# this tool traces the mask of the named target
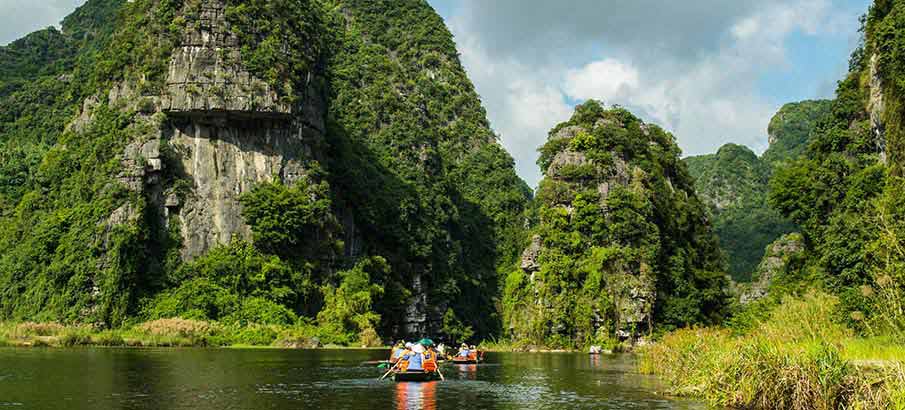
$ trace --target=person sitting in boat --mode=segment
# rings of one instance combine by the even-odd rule
[[[458,355],[461,358],[468,358],[470,354],[470,350],[468,345],[464,343],[460,347]]]
[[[475,345],[472,345],[468,351],[468,356],[467,354],[468,359],[473,360],[478,360],[478,351]]]
[[[425,350],[421,344],[414,344],[409,351],[408,349],[401,358],[403,362],[402,367],[402,372],[424,371],[423,362],[424,357],[423,354]]]
[[[438,365],[438,357],[437,352],[434,351],[431,343],[423,345],[425,349],[423,356],[423,362],[422,366],[425,372],[433,372],[437,371]]]
[[[405,353],[406,345],[404,341],[400,340],[391,350],[391,355],[389,359],[389,363],[395,364],[404,353]]]

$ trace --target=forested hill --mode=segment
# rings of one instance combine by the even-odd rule
[[[873,332],[900,331],[902,327],[902,313],[894,307],[899,305],[905,281],[902,269],[905,263],[901,242],[905,234],[905,181],[902,177],[904,135],[902,119],[905,112],[903,85],[905,74],[905,2],[877,0],[864,19],[864,42],[852,55],[849,74],[840,82],[829,114],[819,121],[806,154],[778,170],[771,181],[770,201],[802,229],[807,262],[799,274],[810,283],[820,284],[841,297],[843,309],[850,314],[845,318],[856,328]]]
[[[716,154],[689,157],[684,160],[695,181],[695,187],[704,202],[708,204],[713,218],[713,224],[721,245],[728,258],[730,272],[737,281],[748,281],[763,256],[766,247],[781,236],[796,229],[793,223],[770,206],[767,201],[769,181],[775,168],[801,156],[807,148],[812,134],[821,118],[828,114],[832,103],[827,100],[813,100],[786,104],[773,117],[767,130],[769,137],[769,147],[760,158],[747,147],[734,144],[723,145]]]
[[[506,330],[517,340],[541,345],[567,347],[597,344],[608,346],[633,342],[649,336],[654,329],[669,329],[690,324],[717,323],[727,311],[725,268],[704,207],[696,192],[673,136],[655,125],[647,124],[623,108],[607,108],[592,100],[577,107],[571,119],[551,130],[548,141],[540,150],[539,164],[545,176],[537,190],[537,224],[532,228],[533,239],[518,267],[508,274],[503,298]]]
[[[64,21],[61,31],[47,28],[0,49],[0,262],[0,319],[52,320],[114,326],[137,321],[176,316],[216,321],[226,326],[285,326],[327,342],[372,344],[395,335],[439,333],[460,338],[497,332],[500,322],[495,306],[499,267],[513,264],[522,245],[523,213],[532,193],[516,175],[512,158],[499,145],[443,21],[424,0],[90,0]],[[268,337],[273,328],[259,327],[255,337]]]

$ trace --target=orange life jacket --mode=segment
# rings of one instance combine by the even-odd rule
[[[409,364],[408,360],[404,358],[410,354],[414,354],[410,350],[406,349],[402,354],[397,361],[397,368],[402,372],[406,372],[408,368]]]
[[[436,353],[432,350],[427,350],[424,354],[423,361],[422,365],[424,370],[427,372],[433,372],[437,370],[437,357]]]

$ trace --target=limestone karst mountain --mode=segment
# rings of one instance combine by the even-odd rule
[[[727,144],[721,147],[716,154],[689,157],[684,160],[695,181],[695,188],[704,202],[710,207],[714,228],[729,262],[729,270],[735,280],[745,282],[749,281],[760,262],[768,245],[785,234],[795,231],[796,227],[768,204],[769,181],[775,168],[798,158],[805,152],[818,123],[830,111],[831,101],[817,100],[786,104],[773,116],[767,131],[769,135],[769,148],[759,157],[747,147],[734,144]]]
[[[578,106],[571,120],[554,128],[537,161],[545,175],[536,195],[538,220],[531,245],[524,251],[520,266],[507,277],[504,298],[505,327],[514,338],[540,344],[566,346],[636,340],[649,334],[655,325],[664,328],[686,324],[716,322],[724,312],[726,298],[722,259],[702,202],[698,198],[673,136],[655,125],[646,124],[623,108],[606,108],[594,100]]]
[[[119,325],[130,318],[179,315],[240,323],[291,323],[297,318],[329,327],[355,341],[379,330],[381,336],[467,329],[484,335],[496,329],[497,266],[514,262],[530,189],[516,176],[512,159],[498,144],[442,20],[424,1],[304,0],[90,0],[64,21],[62,31],[50,28],[0,49],[5,58],[0,68],[0,246],[0,316],[12,319],[44,319]]]

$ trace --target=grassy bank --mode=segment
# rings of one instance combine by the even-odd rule
[[[733,334],[732,330],[711,328],[679,330],[664,336],[662,340],[642,351],[640,368],[642,372],[659,375],[670,387],[672,394],[698,397],[706,400],[710,405],[754,409],[825,410],[838,409],[905,409],[905,345],[891,336],[867,339],[854,336],[852,331],[834,320],[836,298],[813,293],[800,299],[787,298],[762,320],[739,334]]]
[[[165,347],[264,347],[287,348],[341,348],[346,346],[324,344],[319,336],[320,329],[309,325],[284,326],[266,325],[228,326],[213,322],[173,318],[150,321],[118,329],[98,329],[88,325],[65,325],[57,323],[0,323],[0,347],[55,347],[100,346]]]

